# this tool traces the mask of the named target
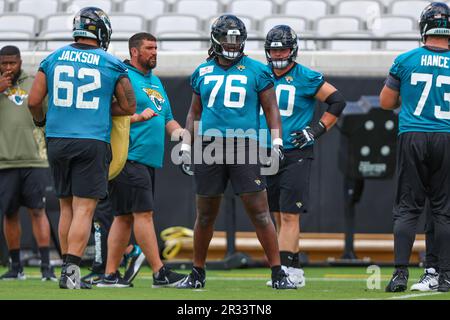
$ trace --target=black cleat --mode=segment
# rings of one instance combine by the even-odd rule
[[[441,272],[439,275],[439,282],[438,291],[441,292],[449,292],[450,290],[450,271],[446,271],[448,272]]]
[[[132,287],[133,285],[124,280],[121,276],[119,271],[116,271],[116,272],[112,274],[106,275],[102,278],[102,281],[97,284],[97,287],[102,288],[125,288]]]
[[[187,275],[177,273],[171,270],[170,268],[163,266],[157,273],[153,274],[153,283],[152,288],[169,287],[176,287],[186,276]]]
[[[198,289],[203,288],[205,287],[206,279],[205,275],[201,275],[195,268],[193,268],[191,273],[183,278],[176,286],[176,288],[181,289]]]
[[[407,269],[396,269],[393,274],[392,278],[388,284],[385,290],[387,292],[404,292],[407,288],[407,284],[409,276],[409,273]]]
[[[27,278],[26,277],[23,271],[23,267],[19,265],[11,264],[9,269],[7,272],[0,276],[0,280],[6,281],[13,280],[24,280]]]
[[[104,272],[97,272],[91,271],[90,273],[86,275],[81,278],[81,282],[84,283],[93,285],[97,284],[101,282],[104,275]]]
[[[52,266],[44,264],[40,267],[42,278],[41,276],[41,281],[51,281],[55,282],[58,281],[58,280],[54,272],[54,270],[53,266]]]
[[[277,274],[272,276],[272,288],[277,289],[297,289],[297,287],[295,283],[290,280],[288,275],[281,269],[280,270]]]

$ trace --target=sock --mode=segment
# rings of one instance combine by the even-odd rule
[[[293,255],[292,267],[295,268],[300,269],[301,267],[299,259],[300,251],[299,251]]]
[[[281,270],[281,265],[279,265],[271,267],[272,273],[272,278],[275,278]]]
[[[66,259],[65,263],[68,264],[74,264],[78,266],[80,265],[81,261],[81,257],[76,256],[69,254],[66,255]]]
[[[294,257],[294,253],[293,252],[285,251],[280,251],[280,255],[281,265],[283,265],[287,267],[291,267],[293,262]]]
[[[50,265],[49,252],[49,247],[47,246],[45,247],[40,247],[39,249],[41,260],[41,266],[44,265],[48,266]]]
[[[9,253],[10,256],[12,261],[12,265],[17,266],[20,268],[21,267],[20,254],[20,249],[12,249],[14,250],[10,250]]]
[[[195,267],[195,265],[193,268],[200,276],[204,278],[206,273],[204,268],[199,267]]]
[[[395,265],[395,269],[403,269],[403,270],[407,269],[407,266],[405,265]]]

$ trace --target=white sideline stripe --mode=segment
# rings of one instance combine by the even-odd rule
[[[436,295],[442,294],[442,292],[427,292],[429,293],[416,294],[412,294],[400,296],[395,296],[387,298],[384,298],[389,300],[400,299],[407,299],[417,297],[427,296]]]

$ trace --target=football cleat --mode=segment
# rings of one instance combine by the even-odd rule
[[[0,280],[6,280],[4,281],[13,280],[24,280],[27,278],[26,277],[23,271],[23,267],[13,264],[11,264],[9,269],[7,272],[0,276]]]
[[[419,281],[411,286],[411,291],[436,291],[438,287],[439,283],[439,275],[434,268],[426,268],[424,272]]]
[[[407,269],[396,269],[394,272],[392,277],[390,281],[385,289],[386,292],[402,292],[406,290],[407,288],[407,284],[409,276],[409,273]]]
[[[276,275],[272,275],[272,288],[279,290],[284,289],[297,289],[297,287],[295,283],[290,280],[288,274],[287,275],[283,269],[281,269]]]
[[[179,283],[185,279],[186,275],[177,273],[168,268],[164,266],[157,272],[158,273],[153,274],[153,283],[152,288],[171,287],[176,287]]]
[[[70,264],[64,264],[61,271],[61,275],[59,283],[59,287],[62,289],[81,289],[80,269],[77,265],[69,263]]]
[[[448,272],[441,272],[439,275],[439,285],[437,290],[440,292],[446,292],[450,291],[450,271],[446,271]]]
[[[197,289],[204,288],[206,283],[206,277],[199,274],[198,271],[193,268],[191,273],[183,278],[176,286],[176,288],[181,289]]]
[[[58,281],[58,280],[54,273],[54,269],[53,266],[47,265],[43,264],[45,265],[41,265],[40,270],[41,268],[41,272],[42,278],[41,276],[41,281],[51,281],[55,282]]]
[[[106,275],[102,278],[101,282],[97,283],[97,287],[102,288],[124,288],[133,287],[133,285],[122,278],[119,271],[116,271],[116,272],[112,274]]]

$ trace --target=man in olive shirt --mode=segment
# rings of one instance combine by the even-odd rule
[[[33,232],[40,251],[42,280],[57,280],[50,265],[49,254],[50,232],[49,222],[45,212],[45,189],[49,176],[47,171],[48,166],[44,132],[35,126],[28,108],[27,98],[34,78],[26,74],[21,68],[22,62],[19,49],[14,46],[5,46],[0,51],[0,191],[0,217],[3,216],[4,232],[10,256],[12,262],[8,272],[0,276],[0,280],[24,280],[25,276],[20,259],[20,248],[21,228],[19,218],[19,206],[25,206],[30,214]]]

